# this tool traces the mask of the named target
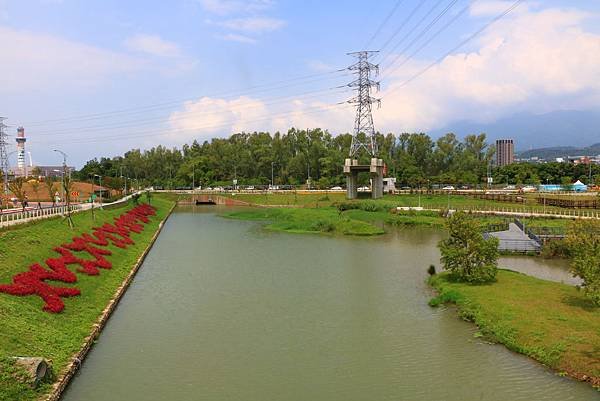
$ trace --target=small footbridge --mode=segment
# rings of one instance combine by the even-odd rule
[[[543,241],[538,236],[526,228],[520,220],[516,219],[512,222],[509,222],[507,230],[501,231],[488,232],[484,233],[485,238],[494,237],[499,239],[499,250],[504,252],[527,253],[540,253],[543,243]]]

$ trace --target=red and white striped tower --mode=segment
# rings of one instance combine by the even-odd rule
[[[25,157],[25,141],[26,143],[25,131],[23,127],[19,127],[17,130],[16,143],[17,141],[17,167],[19,171],[23,176],[27,176]]]

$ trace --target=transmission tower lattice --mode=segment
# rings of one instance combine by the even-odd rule
[[[7,146],[8,148],[8,136],[5,130],[8,126],[4,123],[5,117],[0,117],[0,169],[2,173],[3,179],[4,194],[8,194],[8,180],[9,164]]]
[[[356,104],[356,115],[354,131],[350,151],[350,158],[354,157],[363,149],[369,153],[372,157],[376,157],[378,153],[372,114],[372,104],[376,103],[380,106],[380,99],[371,97],[371,88],[374,87],[379,91],[380,83],[375,81],[371,80],[371,72],[374,71],[375,75],[379,75],[379,66],[371,63],[368,60],[371,55],[379,53],[375,51],[361,51],[347,54],[356,58],[359,60],[354,64],[347,68],[356,74],[357,78],[347,86],[357,88],[357,96],[349,100],[347,103]],[[360,132],[366,136],[365,141],[361,140],[359,136]]]

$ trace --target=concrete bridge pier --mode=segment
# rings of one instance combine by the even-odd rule
[[[382,159],[372,158],[370,165],[359,165],[357,159],[349,159],[345,159],[344,168],[344,174],[346,175],[347,199],[356,199],[358,196],[358,181],[357,177],[359,172],[369,172],[371,177],[372,197],[373,199],[377,199],[383,197],[383,172],[384,164]]]

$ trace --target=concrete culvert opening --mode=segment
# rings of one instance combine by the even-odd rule
[[[51,378],[52,374],[52,368],[50,363],[46,359],[38,357],[16,357],[15,360],[16,365],[24,369],[26,374],[25,381],[29,383],[35,387],[36,386],[47,379]]]

